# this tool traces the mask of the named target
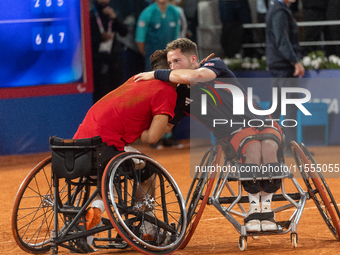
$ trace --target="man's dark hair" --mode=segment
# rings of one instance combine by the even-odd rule
[[[167,60],[167,54],[165,50],[157,50],[150,56],[149,60],[151,65],[152,71],[159,69],[169,69],[169,66]]]

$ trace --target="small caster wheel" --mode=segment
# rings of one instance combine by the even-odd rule
[[[291,233],[291,240],[292,246],[293,248],[297,248],[298,238],[298,237],[297,233]]]
[[[49,252],[49,255],[57,255],[57,249],[55,248],[51,248]]]
[[[240,250],[242,251],[246,250],[247,246],[247,237],[245,236],[240,236],[239,240],[239,244],[238,245]]]

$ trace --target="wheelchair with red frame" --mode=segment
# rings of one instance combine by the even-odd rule
[[[52,136],[49,143],[53,153],[33,168],[22,183],[18,191],[14,202],[12,214],[12,231],[16,242],[22,250],[31,253],[42,253],[57,254],[60,246],[75,253],[89,253],[99,249],[124,249],[131,247],[145,254],[169,254],[178,249],[185,235],[186,221],[186,213],[184,201],[179,188],[174,180],[164,167],[150,157],[140,153],[117,151],[115,156],[106,164],[104,159],[105,151],[110,148],[98,137],[86,139],[62,139]],[[102,216],[101,223],[97,227],[86,230],[86,214],[93,200],[97,194],[101,194],[106,211]]]
[[[303,143],[297,144],[294,140],[290,144],[296,165],[295,170],[300,173],[306,188],[306,192],[299,184],[290,170],[285,164],[283,147],[279,140],[273,134],[262,134],[245,137],[241,143],[241,147],[250,141],[257,140],[271,139],[279,144],[278,156],[280,167],[277,172],[253,174],[245,174],[239,169],[243,162],[240,162],[242,147],[236,152],[228,141],[221,139],[215,147],[210,147],[204,155],[197,169],[215,169],[212,171],[196,171],[196,172],[186,197],[187,219],[188,224],[184,241],[181,246],[181,249],[185,248],[191,239],[199,222],[206,205],[214,205],[217,210],[231,223],[240,235],[238,245],[240,250],[244,251],[247,247],[247,237],[252,236],[255,240],[258,236],[267,235],[278,235],[290,233],[291,244],[296,249],[298,240],[297,227],[307,200],[312,199],[330,231],[339,242],[340,235],[340,228],[339,224],[340,212],[336,202],[322,174],[312,155]],[[278,227],[276,231],[247,232],[245,224],[248,215],[243,203],[249,203],[248,196],[242,195],[242,181],[274,180],[275,179],[281,179],[281,193],[273,195],[272,201],[279,205],[271,210],[278,216],[282,211],[286,214],[290,214],[289,218],[284,218],[280,221],[275,220]],[[287,193],[285,182],[290,181],[293,185],[295,191]],[[217,169],[224,169],[218,173]]]

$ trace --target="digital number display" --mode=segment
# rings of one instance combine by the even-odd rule
[[[8,88],[52,84],[61,84],[79,82],[83,82],[84,70],[83,65],[82,48],[81,13],[80,0],[13,0],[9,1],[0,1],[0,8],[0,88]]]

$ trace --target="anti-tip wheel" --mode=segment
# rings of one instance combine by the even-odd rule
[[[240,250],[242,251],[246,250],[247,246],[247,237],[245,236],[240,236],[238,245]]]
[[[297,248],[298,238],[298,237],[297,233],[291,233],[291,240],[292,246],[293,248]]]

